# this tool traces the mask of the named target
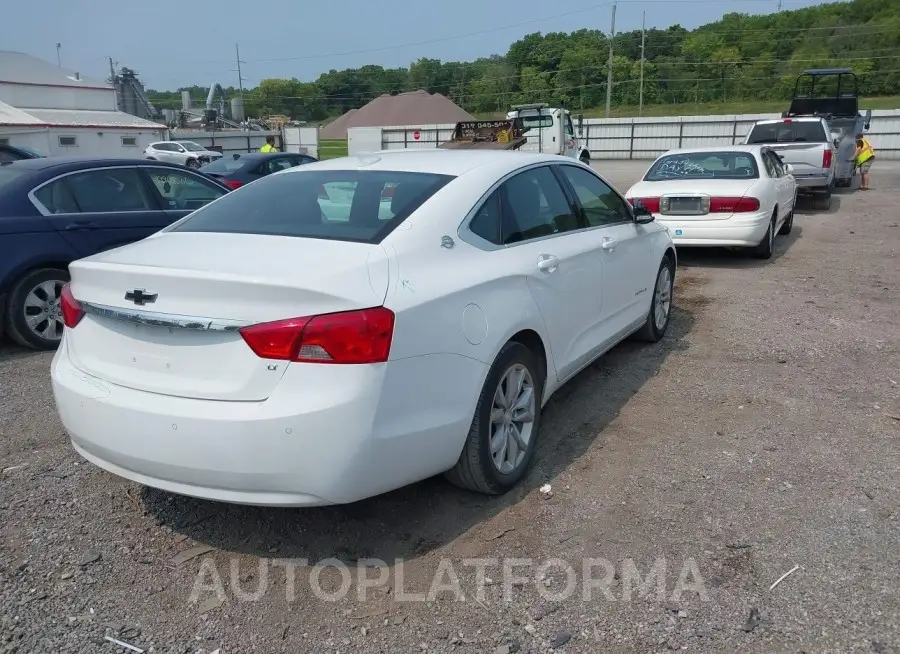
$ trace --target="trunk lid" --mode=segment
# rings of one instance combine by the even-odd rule
[[[80,324],[67,332],[66,341],[74,366],[110,383],[153,393],[209,400],[260,401],[267,398],[280,380],[288,363],[259,359],[237,331],[240,326],[290,318],[366,308],[383,304],[388,288],[388,257],[382,246],[332,240],[237,234],[167,232],[71,264],[72,293],[87,311]],[[142,296],[153,298],[138,305],[132,293],[140,289]]]
[[[641,182],[630,189],[627,197],[658,200],[661,209],[653,212],[653,204],[648,208],[662,220],[675,219],[679,221],[700,220],[727,220],[734,214],[730,212],[708,212],[709,201],[714,198],[731,198],[758,197],[752,192],[759,179],[737,179],[670,180],[649,182]]]

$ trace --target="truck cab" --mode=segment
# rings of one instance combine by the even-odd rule
[[[524,135],[527,139],[521,150],[566,156],[578,159],[584,163],[590,163],[590,153],[577,136],[570,112],[566,109],[549,107],[546,103],[535,103],[533,104],[514,105],[506,115],[509,120],[518,119],[521,123]]]

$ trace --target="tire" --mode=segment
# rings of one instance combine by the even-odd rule
[[[794,203],[790,212],[778,232],[779,235],[785,236],[790,234],[792,230],[794,218],[795,209],[797,200],[796,194],[795,193]]]
[[[35,270],[25,274],[11,289],[6,315],[6,332],[18,345],[37,350],[52,350],[57,348],[62,336],[63,324],[59,306],[59,294],[64,284],[69,281],[68,271],[56,268]],[[33,316],[44,316],[43,321],[35,318],[28,319]]]
[[[185,163],[186,167],[193,169],[199,169],[201,165],[198,159],[190,159]]]
[[[645,323],[635,334],[636,339],[648,342],[657,342],[662,339],[666,332],[670,321],[674,285],[675,267],[671,254],[666,254],[661,263],[655,281],[651,305]],[[658,307],[662,313],[657,313]]]
[[[759,245],[752,250],[753,256],[758,259],[765,260],[771,259],[774,251],[775,227],[776,218],[773,216],[770,222],[766,233]]]
[[[480,395],[467,439],[456,465],[444,475],[453,484],[464,489],[490,495],[502,494],[515,486],[525,474],[533,458],[539,433],[544,382],[543,367],[538,356],[521,343],[510,341],[504,345],[491,367]],[[530,422],[512,419],[511,413],[502,408],[506,383],[523,372],[528,373],[524,377],[526,390],[530,386],[530,397],[527,401],[531,416]],[[515,426],[526,446],[523,453],[511,433],[510,426]],[[491,442],[505,443],[497,453],[498,464],[492,454]],[[515,447],[514,464],[510,462],[510,446]]]
[[[579,158],[580,162],[586,165],[590,165],[591,161],[590,155],[586,152],[582,152],[582,153]]]

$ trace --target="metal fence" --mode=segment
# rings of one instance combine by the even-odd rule
[[[581,138],[595,159],[653,159],[668,150],[683,147],[726,146],[741,143],[756,120],[778,118],[779,114],[589,119],[584,121]],[[350,128],[350,133],[359,135],[360,149],[403,149],[432,148],[451,139],[454,127],[451,123],[402,127],[384,127]],[[900,159],[900,110],[873,110],[869,135],[878,157],[884,159]],[[350,138],[350,154],[355,154],[354,139]]]
[[[216,132],[171,130],[171,140],[182,140],[194,142],[204,147],[216,150],[226,155],[237,153],[245,153],[258,151],[265,144],[266,136],[275,136],[276,146],[284,152],[284,139],[281,131],[222,131]]]

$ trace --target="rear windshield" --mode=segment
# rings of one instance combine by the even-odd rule
[[[454,177],[445,175],[390,171],[353,171],[339,170],[307,171],[299,170],[271,175],[230,193],[173,226],[170,231],[234,233],[287,236],[372,243],[378,243],[423,203]]]
[[[755,158],[752,153],[723,151],[719,152],[681,153],[663,156],[653,164],[644,177],[644,181],[658,181],[683,178],[690,179],[738,179],[759,178],[759,171]]]
[[[22,175],[26,173],[26,170],[13,168],[11,164],[0,165],[0,189],[3,189],[7,185],[18,179]]]
[[[751,131],[747,143],[752,144],[803,142],[827,142],[826,134],[820,122],[801,121],[803,122],[781,122],[755,125]]]
[[[200,168],[201,172],[214,173],[226,173],[238,171],[245,165],[245,161],[241,159],[234,159],[233,157],[225,158],[224,157],[215,160],[205,165]]]

